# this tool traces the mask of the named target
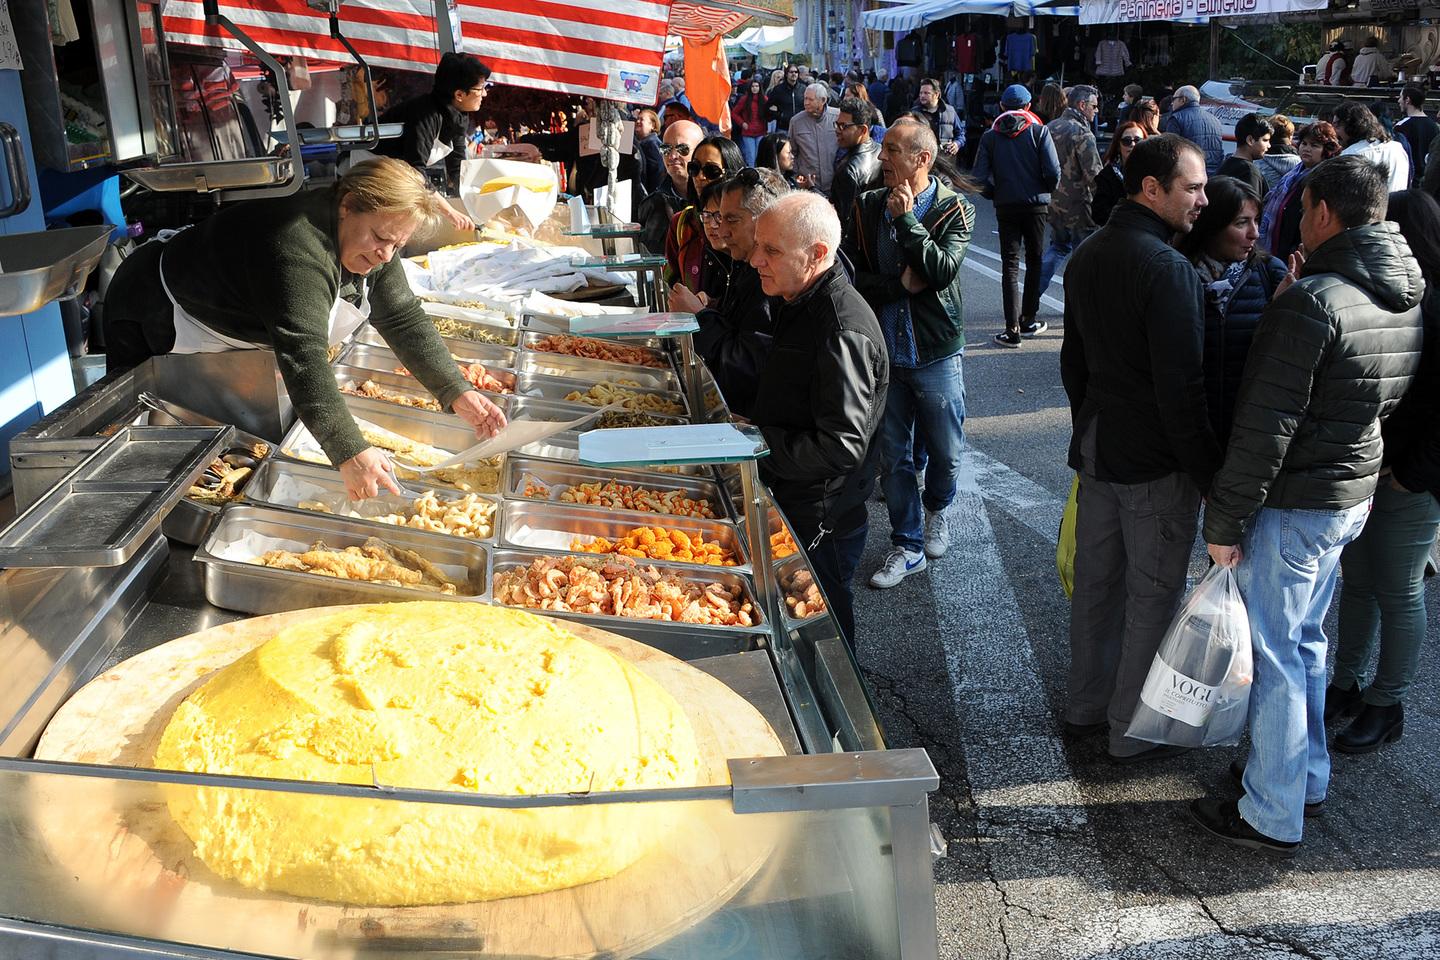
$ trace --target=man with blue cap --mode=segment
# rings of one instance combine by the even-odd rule
[[[1042,120],[1030,110],[1031,94],[1026,87],[1015,83],[1004,90],[1001,97],[1002,113],[980,139],[973,170],[974,178],[982,185],[985,196],[993,201],[997,221],[1002,263],[1002,285],[1006,330],[994,338],[1000,346],[1018,348],[1022,342],[1022,327],[1044,327],[1037,319],[1042,291],[1039,284],[1048,205],[1061,172],[1054,142]],[[1022,247],[1026,265],[1023,299],[1019,295],[1019,276]]]

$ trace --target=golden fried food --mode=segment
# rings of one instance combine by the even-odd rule
[[[379,385],[372,380],[366,380],[357,385],[353,381],[340,385],[341,392],[345,394],[373,399],[404,406],[440,412],[441,407],[438,401],[430,398],[409,394]]]
[[[801,620],[820,614],[826,610],[826,603],[811,573],[807,569],[801,568],[781,576],[780,584],[785,597],[785,602],[788,613],[793,619]]]
[[[376,521],[416,529],[475,539],[481,539],[491,536],[496,505],[473,493],[453,500],[441,500],[434,491],[428,491],[412,502],[409,511],[370,518]]]
[[[461,466],[448,467],[421,474],[415,471],[404,469],[406,465],[429,467],[448,459],[452,454],[434,447],[414,441],[373,425],[362,425],[362,438],[371,445],[390,452],[395,456],[396,476],[403,480],[423,479],[427,482],[443,484],[468,493],[493,493],[499,490],[499,477],[502,458],[498,456]]]
[[[612,381],[601,381],[586,391],[572,391],[563,397],[567,401],[602,407],[621,401],[627,410],[671,415],[684,415],[683,404],[658,394],[643,393],[623,387]]]
[[[658,491],[622,483],[614,479],[601,482],[582,483],[565,489],[557,499],[562,502],[652,513],[715,519],[714,507],[708,500],[688,498],[682,490]],[[542,485],[537,486],[546,492],[537,495],[548,498],[549,490]],[[536,496],[527,490],[525,496]]]
[[[340,579],[411,588],[448,595],[472,595],[467,585],[451,580],[432,563],[415,552],[396,547],[372,536],[360,547],[353,546],[338,550],[326,546],[323,541],[316,541],[308,551],[300,553],[284,550],[267,551],[255,560],[259,565],[284,570],[310,573]]]
[[[451,318],[431,316],[431,320],[439,334],[445,338],[500,345],[506,345],[509,341],[503,336],[489,332],[475,325]]]
[[[571,545],[571,549],[580,552],[600,554],[616,554],[633,558],[683,562],[715,566],[736,566],[738,562],[734,552],[716,542],[707,542],[701,534],[689,534],[680,530],[669,530],[659,526],[634,528],[616,541],[598,537],[588,542],[576,539]]]
[[[563,334],[553,334],[537,340],[531,348],[535,350],[623,364],[636,365],[660,369],[669,369],[669,364],[666,360],[640,348],[612,342]]]
[[[613,556],[607,559],[572,557],[537,558],[528,565],[497,573],[494,578],[494,595],[497,603],[535,609],[609,615],[633,619],[730,626],[752,626],[762,619],[739,586],[690,580],[671,573],[663,573],[651,565],[642,566],[628,557]]]
[[[769,535],[772,559],[779,559],[790,556],[798,552],[798,548],[788,527],[783,527],[780,531]]]
[[[202,474],[186,493],[187,498],[202,503],[217,506],[233,501],[239,497],[243,486],[248,480],[258,462],[269,454],[270,444],[258,440],[242,451],[232,451],[213,459]]]

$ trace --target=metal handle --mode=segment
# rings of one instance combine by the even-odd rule
[[[363,149],[371,149],[380,143],[380,133],[375,94],[370,67],[353,45],[341,32],[338,17],[338,3],[328,11],[331,36],[342,44],[360,67],[364,81],[368,106],[368,114],[367,123],[361,125],[362,134],[369,130],[362,140],[356,142],[353,146]]]
[[[207,23],[217,24],[233,36],[270,71],[275,80],[278,100],[286,130],[289,149],[290,177],[283,183],[273,187],[220,191],[220,200],[289,196],[299,191],[303,183],[304,175],[300,149],[301,143],[293,110],[291,106],[289,84],[282,66],[227,17],[220,13],[218,0],[204,0],[203,7]]]
[[[0,143],[5,157],[12,200],[10,204],[0,210],[0,218],[7,217],[22,212],[29,206],[31,199],[31,190],[26,159],[17,129],[9,123],[0,122]]]

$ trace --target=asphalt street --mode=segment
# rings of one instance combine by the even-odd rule
[[[1325,816],[1309,823],[1297,858],[1282,863],[1215,843],[1188,819],[1187,802],[1202,795],[1236,796],[1225,769],[1246,747],[1205,750],[1135,768],[1106,763],[1103,737],[1078,744],[1060,738],[1068,660],[1068,604],[1054,571],[1056,532],[1072,475],[1064,463],[1070,417],[1058,370],[1063,292],[1058,276],[1043,307],[1052,330],[1016,351],[995,346],[990,338],[1003,328],[994,219],[988,202],[978,199],[979,223],[965,264],[967,451],[952,517],[954,534],[949,553],[889,591],[864,586],[890,545],[885,504],[872,501],[870,538],[856,582],[859,650],[890,745],[926,747],[943,779],[931,811],[948,842],[948,856],[936,862],[938,928],[943,958],[1396,958],[1440,957],[1440,817],[1440,761],[1436,687],[1440,592],[1433,580],[1427,595],[1431,626],[1417,682],[1409,698],[1404,739],[1379,752],[1359,757],[1336,755]],[[1191,573],[1204,572],[1198,548]]]

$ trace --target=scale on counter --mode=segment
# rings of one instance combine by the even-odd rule
[[[758,461],[769,455],[770,449],[758,427],[725,422],[653,427],[619,428],[588,431],[579,435],[579,462],[588,466],[649,468],[703,464],[736,464],[740,467],[747,546],[755,570],[769,570],[772,562],[769,534],[769,511],[759,482]],[[780,624],[778,597],[772,578],[756,575],[755,585],[764,614],[770,623]]]

